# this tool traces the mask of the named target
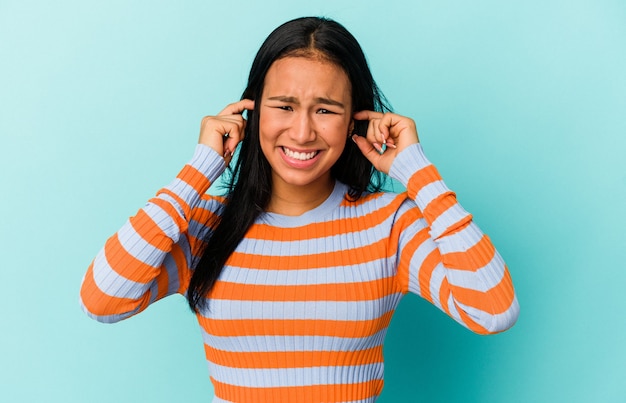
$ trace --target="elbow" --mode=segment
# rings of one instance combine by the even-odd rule
[[[467,306],[456,306],[457,309],[454,315],[458,322],[471,331],[480,335],[489,335],[501,333],[511,328],[517,321],[519,314],[519,305],[516,297],[514,296],[506,308],[502,311],[491,312]]]
[[[82,310],[88,317],[98,322],[109,324],[118,322],[134,315],[139,312],[140,308],[138,306],[130,310],[127,309],[123,310],[118,307],[113,307],[109,304],[88,299],[83,298],[82,291],[79,303]]]
[[[475,332],[484,335],[489,335],[501,333],[509,329],[514,326],[518,319],[520,309],[519,304],[516,297],[515,297],[506,311],[496,315],[491,315],[490,319],[487,325],[484,330],[485,331]]]
[[[142,299],[138,299],[122,298],[109,295],[98,287],[89,272],[83,280],[80,291],[79,300],[80,307],[87,316],[101,323],[115,323],[134,315],[144,308],[144,304]]]

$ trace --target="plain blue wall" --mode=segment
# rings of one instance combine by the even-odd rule
[[[500,250],[512,271],[522,308],[518,324],[506,334],[484,338],[468,332],[416,297],[407,297],[394,318],[386,345],[386,383],[381,402],[626,402],[625,228],[626,182],[626,4],[622,1],[369,1],[265,2],[135,1],[44,1],[0,0],[0,249],[1,255],[0,400],[8,402],[206,402],[212,396],[199,329],[180,296],[159,303],[133,319],[110,327],[89,320],[78,308],[78,289],[84,271],[106,238],[176,174],[193,151],[201,117],[215,112],[240,96],[253,55],[266,35],[281,22],[301,15],[326,15],[341,21],[361,41],[378,82],[397,112],[414,117],[427,154]]]

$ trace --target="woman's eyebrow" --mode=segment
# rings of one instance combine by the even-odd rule
[[[328,98],[318,97],[319,98],[315,98],[315,102],[318,103],[330,105],[340,107],[344,109],[345,109],[344,104],[338,101]]]
[[[340,102],[329,98],[322,97],[318,97],[313,99],[316,104],[324,104],[336,106],[345,109],[344,104]],[[280,101],[288,103],[296,104],[300,103],[297,98],[289,96],[274,96],[272,97],[268,97],[268,100]]]

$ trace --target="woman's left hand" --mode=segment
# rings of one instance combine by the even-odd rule
[[[388,174],[394,159],[402,150],[411,145],[419,142],[418,134],[415,123],[412,119],[392,113],[384,113],[366,110],[357,112],[352,116],[356,120],[367,120],[369,121],[366,137],[354,135],[352,137],[362,153],[373,165],[378,171]]]

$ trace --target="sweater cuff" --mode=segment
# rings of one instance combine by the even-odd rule
[[[225,160],[211,147],[203,144],[197,144],[193,155],[188,165],[194,168],[203,175],[205,179],[209,181],[209,185],[215,181],[223,172],[226,168]],[[204,192],[208,189],[207,185]]]
[[[440,196],[447,193],[451,193],[450,189],[446,186],[434,165],[428,160],[423,151],[421,144],[417,143],[408,147],[397,156],[392,164],[389,175],[393,178],[398,180],[406,187],[408,195],[411,199],[415,200],[417,205],[424,211],[429,204]]]
[[[431,165],[430,161],[425,157],[422,147],[420,143],[416,143],[404,149],[397,155],[392,164],[389,172],[389,176],[401,182],[406,188],[409,182],[409,181],[413,174],[422,168]]]
[[[198,144],[190,161],[184,167],[173,181],[166,187],[161,190],[158,194],[168,194],[180,203],[183,209],[186,216],[190,207],[195,205],[196,203],[208,189],[214,180],[218,178],[226,168],[224,159],[215,151],[209,146]]]

